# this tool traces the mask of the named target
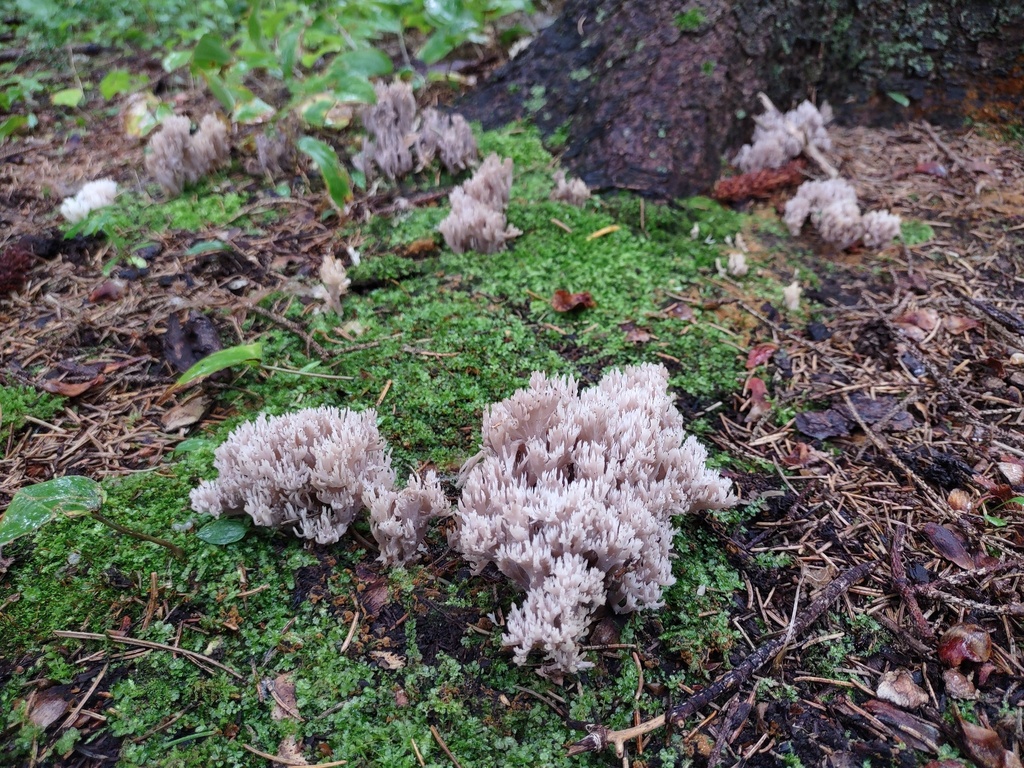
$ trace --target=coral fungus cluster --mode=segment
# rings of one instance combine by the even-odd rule
[[[153,135],[150,141],[145,161],[146,169],[168,196],[177,196],[187,184],[193,184],[229,159],[230,154],[227,127],[216,115],[210,114],[203,117],[196,132],[191,134],[191,121],[185,116],[172,116],[163,121],[161,130]]]

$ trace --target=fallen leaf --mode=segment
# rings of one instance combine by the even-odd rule
[[[978,663],[986,662],[990,658],[992,647],[991,638],[984,628],[978,625],[961,623],[953,626],[940,638],[938,646],[938,655],[940,660],[949,667],[959,667],[964,660]]]
[[[965,491],[961,489],[953,489],[948,496],[947,501],[951,509],[963,513],[969,513],[973,506],[970,495]]]
[[[971,681],[961,672],[957,669],[947,669],[943,671],[943,680],[946,693],[952,698],[959,700],[972,700],[977,698],[977,690]]]
[[[44,730],[63,716],[69,707],[69,703],[64,697],[62,690],[58,688],[50,688],[40,692],[33,701],[28,716],[32,724]]]
[[[855,392],[849,395],[850,402],[862,420],[870,426],[881,420],[894,411],[898,404],[897,400],[894,396],[880,395],[874,398],[862,392]],[[881,427],[881,431],[906,431],[915,427],[916,423],[908,411],[902,410],[893,414]],[[833,409],[839,412],[848,421],[853,422],[857,420],[845,402],[836,405]]]
[[[399,655],[389,651],[379,651],[371,651],[369,655],[384,669],[389,670],[398,670],[404,668],[406,661]]]
[[[596,303],[589,292],[583,292],[571,294],[567,291],[559,289],[555,291],[551,303],[553,309],[558,312],[568,312],[581,307],[586,308],[592,308],[596,307]]]
[[[803,442],[797,442],[793,450],[786,456],[781,459],[782,463],[787,466],[793,468],[805,468],[819,463],[829,456],[828,454],[818,451],[808,444]]]
[[[982,487],[993,497],[1001,501],[1005,502],[1014,496],[1013,488],[1008,484],[1004,483],[997,483],[979,474],[974,474],[971,479]]]
[[[797,414],[795,423],[797,428],[801,433],[813,438],[821,440],[833,437],[850,435],[849,424],[843,415],[831,409],[823,412],[806,412]]]
[[[918,163],[915,167],[914,172],[918,174],[929,175],[941,178],[948,178],[948,171],[942,164],[935,162]]]
[[[915,709],[929,703],[929,695],[919,686],[914,681],[911,673],[904,669],[898,669],[883,673],[880,677],[876,690],[876,696],[882,700],[907,709]]]
[[[936,311],[928,308],[922,308],[906,312],[895,319],[893,323],[908,336],[916,341],[923,341],[931,331],[935,329],[939,322],[939,316]]]
[[[310,765],[303,755],[300,746],[298,745],[294,736],[286,736],[280,743],[277,752],[277,757],[280,758],[280,764],[288,766],[297,766]]]
[[[969,330],[980,328],[982,324],[977,320],[967,316],[957,315],[953,315],[944,318],[942,322],[944,329],[955,335],[961,333],[965,333]]]
[[[645,343],[654,338],[650,332],[642,328],[638,327],[632,322],[628,322],[620,325],[620,329],[625,332],[625,340],[630,343]]]
[[[1000,456],[998,468],[1011,486],[1019,486],[1024,485],[1024,464],[1019,460],[1009,456]]]
[[[273,720],[281,720],[285,719],[296,720],[302,720],[297,703],[294,682],[291,677],[291,672],[279,674],[274,680],[265,679],[263,682],[268,692],[273,697],[274,705],[271,715]]]
[[[746,366],[747,370],[751,370],[767,362],[778,349],[778,345],[770,343],[766,343],[757,346],[749,351]]]
[[[441,249],[438,243],[432,236],[415,240],[404,247],[404,257],[414,259],[418,259],[430,257],[437,253]]]
[[[174,432],[192,425],[200,420],[210,405],[210,399],[204,395],[200,394],[182,403],[175,406],[161,416],[161,424],[166,432]]]
[[[681,301],[677,301],[665,308],[664,313],[671,317],[685,321],[692,321],[695,316],[692,308],[687,304]]]
[[[924,527],[924,532],[936,550],[941,556],[966,570],[975,568],[974,557],[968,552],[966,543],[960,535],[946,527],[935,523],[927,523]]]
[[[75,397],[82,394],[92,388],[105,382],[105,377],[102,373],[90,380],[81,382],[71,382],[63,380],[45,380],[39,386],[46,391],[54,394],[58,394],[67,397]]]
[[[88,298],[88,302],[95,303],[117,300],[123,296],[126,288],[126,284],[123,280],[111,279],[105,281],[95,288],[90,294]]]
[[[755,422],[771,410],[771,403],[766,400],[767,388],[765,383],[760,377],[749,377],[745,384],[744,389],[749,395],[749,411],[745,419],[745,423]]]
[[[976,725],[961,718],[957,712],[957,718],[963,734],[963,745],[968,755],[979,768],[1020,768],[1021,763],[1014,753],[1006,750],[998,735],[995,731],[980,725]]]

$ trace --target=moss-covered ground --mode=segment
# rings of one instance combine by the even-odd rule
[[[742,585],[712,527],[697,518],[680,523],[674,586],[667,592],[664,611],[611,621],[614,648],[590,653],[597,666],[563,688],[512,664],[495,622],[519,595],[499,579],[472,576],[446,545],[443,524],[429,533],[429,557],[407,570],[382,571],[365,548],[366,526],[335,547],[319,548],[261,529],[224,548],[205,543],[195,535],[202,522],[189,508],[188,491],[212,472],[212,450],[233,426],[260,411],[278,413],[322,403],[361,409],[376,406],[400,473],[430,465],[449,478],[476,449],[482,409],[524,385],[534,369],[594,381],[609,367],[649,361],[668,365],[675,391],[690,402],[725,400],[742,387],[744,336],[734,314],[720,313],[720,290],[710,282],[723,241],[750,223],[708,200],[655,205],[628,198],[597,198],[582,209],[548,201],[554,162],[531,129],[519,127],[482,136],[480,148],[514,158],[517,172],[508,217],[523,233],[507,251],[493,256],[451,253],[442,247],[423,260],[406,256],[408,244],[433,239],[444,207],[425,208],[347,229],[364,253],[341,317],[296,300],[284,312],[316,338],[332,341],[333,360],[312,360],[302,339],[284,329],[243,331],[264,343],[264,368],[243,369],[218,395],[219,422],[154,470],[104,482],[108,518],[184,548],[185,561],[176,561],[161,547],[120,536],[91,519],[59,519],[5,550],[16,563],[0,587],[3,668],[0,696],[6,760],[59,764],[61,754],[119,744],[120,766],[262,765],[243,744],[271,753],[290,735],[322,761],[345,760],[352,766],[448,766],[432,727],[464,766],[594,766],[608,764],[606,755],[567,759],[562,746],[578,737],[564,718],[626,727],[634,716],[661,712],[662,692],[709,679],[737,639],[728,619],[732,593]],[[212,185],[182,203],[142,207],[128,195],[99,222],[122,240],[125,253],[161,227],[197,232],[239,217],[243,200]],[[103,667],[104,728],[67,731],[55,742],[29,718],[28,683],[46,678],[57,691],[86,688]],[[200,652],[239,673],[204,667],[169,651],[55,637],[55,631],[111,632]],[[16,429],[27,408],[44,420],[52,403],[4,390],[5,423]],[[568,313],[554,312],[549,299],[559,289],[590,292],[597,306]],[[275,720],[273,682],[284,675],[295,685],[294,713]],[[661,766],[683,761],[688,746],[675,734],[653,748]],[[753,280],[752,291],[776,300],[779,283]],[[82,663],[83,649],[108,652],[103,662]],[[665,310],[682,302],[693,309],[692,320]],[[646,685],[637,692],[641,664]]]

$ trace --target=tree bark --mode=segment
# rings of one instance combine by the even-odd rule
[[[459,110],[489,127],[524,118],[532,119],[553,146],[564,146],[563,162],[593,187],[627,189],[661,197],[678,197],[707,191],[718,177],[724,157],[749,138],[757,91],[765,91],[782,110],[806,97],[830,100],[842,120],[874,123],[925,116],[942,122],[967,116],[990,119],[1021,114],[1019,105],[1024,99],[1024,7],[1010,0],[897,0],[701,0],[697,3],[666,0],[568,0],[561,16],[521,53],[465,98]],[[911,107],[901,107],[889,94],[908,97]]]

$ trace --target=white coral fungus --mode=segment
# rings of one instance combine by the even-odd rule
[[[886,211],[877,211],[862,215],[858,203],[856,191],[845,179],[832,179],[824,181],[809,181],[802,184],[795,195],[785,206],[784,220],[791,234],[797,236],[808,216],[824,240],[836,244],[840,249],[847,248],[861,239],[866,247],[874,249],[886,246],[900,231],[901,218]]]
[[[416,103],[411,85],[401,81],[389,84],[379,83],[375,86],[376,104],[366,107],[362,113],[362,121],[370,137],[363,139],[362,157],[360,161],[361,169],[370,177],[375,166],[389,180],[408,174],[413,168],[411,147],[415,140],[413,131],[416,109]]]
[[[105,178],[86,183],[75,196],[64,199],[60,207],[60,212],[65,219],[73,224],[83,220],[91,211],[113,204],[117,194],[117,184],[109,178]]]
[[[583,207],[590,198],[591,193],[585,182],[579,179],[566,180],[565,170],[557,170],[554,175],[555,186],[550,195],[551,200],[563,202],[578,207]]]
[[[833,119],[832,109],[824,102],[820,108],[805,100],[798,107],[783,114],[769,102],[765,101],[766,113],[754,118],[756,124],[752,138],[752,144],[742,146],[732,163],[746,173],[771,168],[778,168],[800,155],[808,145],[823,151],[831,150],[831,141],[826,127]]]
[[[153,135],[149,143],[145,163],[147,169],[168,196],[177,196],[187,184],[193,184],[229,159],[230,149],[226,125],[214,114],[207,114],[201,121],[195,134],[191,134],[191,124],[188,118],[183,116],[172,116],[163,121],[161,130]]]
[[[783,289],[783,302],[787,310],[795,312],[799,310],[802,289],[797,279]]]
[[[323,290],[319,295],[326,300],[331,309],[338,315],[342,315],[341,297],[346,294],[351,283],[343,262],[330,254],[325,254],[322,260],[319,275],[322,284]]]
[[[389,450],[376,425],[376,412],[371,409],[359,413],[321,406],[274,417],[262,415],[237,427],[214,453],[218,479],[204,482],[190,493],[193,510],[215,516],[249,514],[257,525],[290,529],[298,536],[326,545],[338,541],[363,507],[371,508],[371,529],[380,546],[382,561],[391,564],[408,561],[418,553],[427,519],[447,512],[447,503],[432,472],[422,479],[411,476],[406,490],[395,490]]]
[[[504,211],[509,199],[513,175],[513,161],[509,159],[502,160],[493,152],[484,161],[471,178],[452,191],[450,196],[451,212],[439,225],[439,229],[449,247],[457,254],[470,250],[482,253],[494,253],[503,249],[506,242],[520,234],[519,230],[512,226],[508,226]]]
[[[463,492],[458,507],[458,525],[450,540],[479,573],[490,562],[527,592],[526,600],[509,613],[503,643],[514,648],[515,662],[523,664],[532,648],[541,648],[546,656],[545,673],[560,674],[588,666],[578,645],[596,609],[606,604],[619,613],[661,606],[662,589],[674,582],[671,570],[672,516],[697,510],[724,508],[736,502],[728,481],[704,464],[708,453],[693,437],[686,437],[681,417],[667,391],[668,373],[664,366],[647,364],[610,372],[595,387],[579,392],[575,379],[533,374],[529,387],[488,408],[484,414],[481,452],[462,469]]]
[[[415,145],[420,167],[426,166],[436,157],[440,158],[441,163],[449,173],[458,173],[468,168],[477,160],[478,154],[477,144],[469,123],[459,114],[445,115],[434,109],[425,109],[422,115],[420,128],[417,134]]]

